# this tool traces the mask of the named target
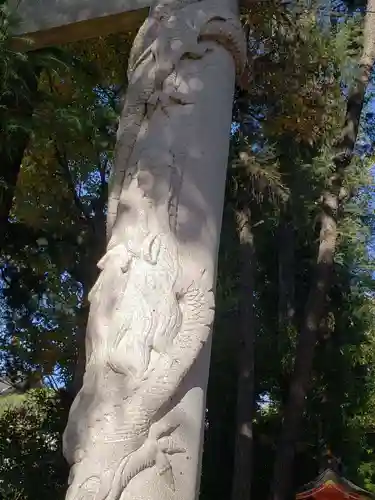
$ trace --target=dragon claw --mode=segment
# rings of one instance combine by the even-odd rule
[[[156,439],[157,441],[161,438],[165,437],[166,436],[170,436],[180,425],[180,423],[174,423],[172,424],[167,422],[161,423],[163,422],[157,422],[152,425],[149,434],[150,437]]]
[[[167,457],[163,452],[158,452],[156,459],[155,464],[158,474],[162,477],[169,488],[173,491],[175,491],[175,483],[173,474],[172,467]]]
[[[164,422],[164,423],[157,422],[151,426],[149,433],[149,440],[154,443],[155,450],[156,448],[155,466],[159,475],[163,477],[168,487],[173,491],[175,490],[174,478],[171,464],[167,456],[170,455],[186,452],[186,449],[178,445],[174,439],[170,435],[178,428],[180,424],[172,424]]]
[[[186,449],[181,446],[179,446],[173,438],[169,437],[162,437],[159,441],[159,445],[161,450],[165,453],[172,455],[173,454],[182,453],[186,452]]]

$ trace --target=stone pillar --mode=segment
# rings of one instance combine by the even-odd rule
[[[106,253],[99,263],[101,273],[90,294],[91,307],[86,338],[87,361],[83,387],[73,404],[64,437],[64,454],[72,466],[67,500],[195,500],[198,492],[212,321],[214,312],[214,287],[224,194],[235,72],[241,72],[245,57],[244,43],[235,0],[163,0],[151,12],[136,38],[129,61],[129,86],[120,120],[114,171],[111,179],[108,213],[108,245]]]

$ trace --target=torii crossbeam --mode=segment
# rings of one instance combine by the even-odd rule
[[[20,19],[18,34],[26,34],[33,42],[33,47],[38,48],[46,46],[64,44],[69,42],[101,36],[117,32],[125,32],[129,29],[139,25],[144,21],[148,14],[152,0],[10,0],[9,4],[17,13]]]
[[[16,4],[22,21],[19,34],[26,34],[35,40],[35,48],[126,30],[147,16],[135,39],[129,61],[127,94],[118,129],[114,169],[109,190],[107,251],[99,263],[101,273],[89,296],[91,305],[86,338],[86,369],[83,386],[73,404],[64,437],[64,453],[71,466],[68,500],[194,500],[198,495],[211,331],[214,312],[214,290],[224,194],[235,72],[240,73],[244,64],[245,48],[235,0],[158,0],[150,10],[150,0],[22,0]]]

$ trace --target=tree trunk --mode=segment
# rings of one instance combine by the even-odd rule
[[[315,280],[310,289],[306,306],[303,325],[299,335],[295,359],[294,371],[290,385],[288,398],[284,414],[282,431],[276,454],[273,477],[273,483],[272,500],[285,500],[288,494],[292,477],[295,445],[298,438],[305,405],[307,387],[309,382],[317,334],[324,309],[326,297],[329,286],[337,233],[335,218],[324,212],[321,221],[320,242],[318,260],[314,273]]]
[[[327,292],[329,291],[337,238],[337,218],[340,205],[348,198],[348,194],[343,189],[343,182],[346,168],[352,159],[366,90],[375,57],[375,0],[368,0],[364,31],[364,45],[363,54],[360,61],[360,74],[355,86],[351,92],[348,100],[345,121],[341,136],[336,145],[336,152],[333,160],[335,168],[335,173],[331,178],[327,189],[322,196],[320,240],[317,261],[306,305],[303,323],[298,339],[293,376],[291,381],[287,403],[284,413],[283,424],[280,439],[276,453],[271,490],[271,500],[285,500],[288,496],[292,484],[295,447],[300,432],[309,383],[318,331],[325,309]]]
[[[281,214],[281,219],[279,224],[278,237],[278,275],[279,279],[278,296],[278,310],[279,338],[287,333],[287,329],[291,324],[295,313],[294,292],[294,254],[295,244],[293,219],[290,213],[289,205]]]
[[[2,249],[9,221],[9,215],[12,207],[14,194],[20,170],[23,157],[30,138],[30,131],[19,128],[9,136],[6,126],[0,125],[0,249]],[[17,95],[12,98],[6,97],[5,102],[0,102],[0,105],[12,110],[20,121],[30,121],[33,113],[33,105],[37,91],[40,69],[35,70],[31,67],[21,69],[20,74],[25,83],[25,88],[20,100]]]
[[[129,84],[118,131],[115,165],[109,191],[107,230],[109,239],[105,256],[99,261],[100,275],[89,295],[91,305],[86,336],[86,367],[83,386],[73,404],[64,436],[64,454],[72,466],[67,499],[128,500],[133,498],[195,500],[199,486],[200,468],[210,347],[210,338],[214,304],[213,292],[224,195],[234,84],[235,68],[243,70],[244,43],[235,0],[210,1],[208,11],[205,2],[172,2],[168,0],[154,6],[135,40],[129,62]]]
[[[77,314],[77,326],[75,335],[76,355],[71,384],[69,385],[67,389],[72,402],[77,395],[83,384],[83,380],[86,362],[85,338],[86,328],[89,312],[89,304],[86,296],[80,309]]]
[[[89,208],[85,205],[77,194],[75,182],[70,171],[69,162],[64,145],[55,141],[54,147],[56,159],[59,165],[68,189],[71,193],[73,206],[86,226],[86,239],[81,245],[81,250],[78,261],[73,263],[69,271],[76,281],[81,283],[83,296],[81,307],[77,313],[77,326],[74,339],[76,350],[76,354],[72,380],[67,389],[72,401],[77,395],[82,386],[86,362],[86,354],[85,341],[86,327],[89,311],[88,292],[93,287],[98,275],[98,270],[96,265],[105,249],[105,229],[106,225],[105,208],[108,191],[105,172],[106,166],[102,166],[100,171],[101,183],[98,195],[91,203]]]
[[[75,335],[76,353],[76,358],[72,381],[68,389],[72,402],[82,387],[86,363],[86,352],[85,341],[86,327],[89,314],[89,310],[88,291],[93,287],[98,275],[96,264],[103,253],[105,249],[105,206],[104,199],[101,195],[95,206],[95,216],[90,220],[89,237],[82,246],[85,246],[86,252],[82,257],[79,266],[74,273],[75,279],[81,283],[83,288],[83,301],[77,315],[77,327]],[[102,186],[102,191],[107,192],[106,186]]]
[[[237,212],[237,224],[240,244],[241,262],[240,291],[240,312],[239,316],[240,334],[237,400],[237,413],[234,470],[232,493],[232,500],[250,500],[251,494],[252,472],[253,436],[252,424],[254,409],[254,354],[255,334],[253,309],[254,305],[253,295],[254,291],[254,246],[251,225],[251,216],[249,208]]]

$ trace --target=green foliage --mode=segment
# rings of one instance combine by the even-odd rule
[[[341,128],[345,103],[342,87],[353,79],[356,61],[361,49],[361,16],[344,18],[338,26],[323,35],[311,8],[294,13],[284,11],[277,2],[265,7],[263,2],[254,2],[242,13],[251,30],[250,48],[253,59],[245,89],[237,90],[233,117],[237,125],[232,137],[231,162],[228,179],[227,208],[233,212],[242,205],[250,206],[256,255],[254,302],[256,322],[255,405],[257,409],[253,423],[254,443],[253,498],[268,496],[273,461],[281,426],[282,415],[294,360],[296,339],[303,317],[317,251],[319,228],[319,199],[332,173],[332,144]],[[343,460],[347,477],[374,491],[375,473],[372,411],[374,403],[373,380],[374,352],[374,262],[369,250],[373,230],[371,177],[372,155],[371,123],[365,118],[361,142],[366,144],[346,174],[345,189],[352,194],[340,213],[339,244],[335,257],[334,283],[330,292],[318,342],[302,433],[298,439],[294,475],[296,489],[318,474],[324,450],[328,447]],[[220,260],[219,282],[226,280],[225,301],[221,301],[221,286],[215,326],[216,350],[214,342],[208,398],[208,416],[201,498],[230,498],[234,443],[237,331],[225,326],[226,314],[236,315],[240,301],[238,283],[241,270],[232,265],[238,261],[238,247],[232,245],[236,228],[234,217],[230,226],[224,224],[221,243],[221,256],[229,254],[232,258]],[[288,273],[293,301],[293,315],[280,321],[280,302],[287,291],[279,278],[284,254],[291,246],[292,252]],[[221,430],[214,417],[222,418],[223,377],[227,393],[231,394],[231,408],[225,403],[225,430]],[[280,236],[284,223],[292,224],[291,242],[287,243]]]
[[[3,500],[37,500],[51,498],[63,498],[67,475],[67,466],[62,456],[61,449],[61,436],[66,420],[66,413],[57,395],[53,391],[41,389],[31,391],[16,405],[11,405],[0,414],[0,495]]]
[[[86,296],[96,277],[96,263],[104,252],[107,181],[112,161],[119,98],[126,85],[124,78],[125,68],[117,62],[126,60],[126,54],[129,50],[132,32],[69,45],[58,51],[54,50],[30,52],[26,57],[7,48],[14,69],[14,59],[20,57],[26,66],[41,67],[38,90],[38,99],[33,102],[32,135],[22,163],[5,244],[0,259],[2,271],[3,305],[3,320],[6,324],[0,335],[2,348],[7,353],[5,370],[15,372],[20,369],[50,377],[57,370],[66,383],[72,380],[77,353],[77,337],[83,334],[87,317]],[[14,82],[10,80],[3,86],[13,93]],[[9,30],[5,30],[4,45],[9,46]],[[12,109],[5,107],[6,112],[13,116]],[[4,145],[0,137],[0,147]]]
[[[0,400],[0,415],[1,415],[5,412],[22,404],[25,398],[25,394],[11,394],[7,396],[3,396]]]
[[[0,147],[4,148],[4,143],[15,130],[22,126],[6,104],[12,100],[16,102],[22,99],[27,92],[28,85],[23,76],[24,70],[28,65],[28,56],[24,53],[14,51],[10,46],[10,35],[12,28],[16,22],[6,3],[0,4],[0,102],[1,143]]]

